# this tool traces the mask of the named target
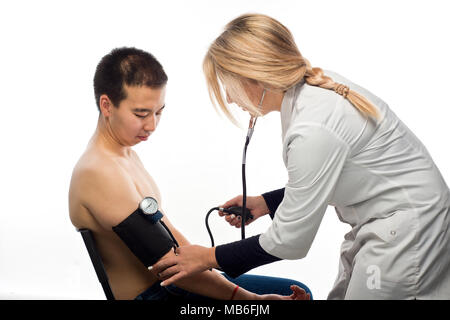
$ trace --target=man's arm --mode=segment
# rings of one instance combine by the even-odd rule
[[[216,299],[222,300],[226,300],[230,299],[236,286],[235,284],[229,281],[221,274],[214,270],[210,271],[205,271],[199,274],[174,282],[175,285],[185,290]],[[165,214],[162,219],[170,230],[181,247],[191,244],[172,224]],[[257,299],[258,296],[240,287],[233,299],[240,300]],[[174,251],[170,251],[164,256],[160,260],[175,256]],[[155,276],[159,276],[156,273]]]
[[[86,207],[98,222],[105,230],[112,231],[112,227],[117,225],[124,220],[137,209],[139,204],[142,199],[136,188],[132,179],[112,165],[106,164],[100,168],[85,169],[85,171],[80,179],[79,187],[83,190],[83,196],[81,200],[82,205]]]
[[[80,186],[84,191],[85,196],[82,203],[87,207],[102,227],[108,230],[119,224],[137,209],[142,197],[137,191],[132,180],[124,174],[119,172],[116,168],[104,166],[99,170],[91,170],[85,174]],[[217,299],[221,299],[226,300],[230,298],[236,286],[216,271],[205,271],[194,276],[183,279],[175,283],[179,287],[191,292]],[[163,220],[181,246],[189,244],[188,240],[174,227],[165,214]],[[235,299],[256,299],[256,295],[240,288],[235,295]],[[176,255],[173,251],[169,250],[162,259]],[[148,196],[156,196],[149,194]]]

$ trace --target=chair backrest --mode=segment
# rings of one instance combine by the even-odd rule
[[[107,300],[116,300],[112,292],[106,272],[100,255],[97,249],[92,233],[89,229],[83,228],[76,230],[81,233],[83,239],[96,273],[99,280],[101,284]]]

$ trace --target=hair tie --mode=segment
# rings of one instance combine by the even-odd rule
[[[348,86],[341,84],[337,84],[337,85],[334,89],[334,91],[345,98],[346,98],[350,90]]]

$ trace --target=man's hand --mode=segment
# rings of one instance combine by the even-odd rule
[[[270,212],[265,201],[262,196],[254,196],[252,197],[247,197],[246,202],[246,206],[250,211],[254,218],[247,221],[246,226],[258,218]],[[231,226],[235,226],[237,228],[241,228],[241,217],[233,215],[227,215],[223,212],[219,211],[220,217],[225,215],[225,219]],[[240,195],[228,201],[224,204],[219,207],[228,208],[234,206],[243,207],[243,197],[244,196]]]
[[[302,288],[296,285],[291,285],[290,287],[293,292],[290,296],[284,296],[276,294],[270,294],[260,295],[259,294],[258,299],[265,300],[310,300],[310,294],[308,293]]]
[[[177,255],[161,259],[160,261],[153,265],[151,270],[162,280],[165,280],[160,284],[163,286],[169,285],[179,280],[212,268],[217,268],[219,266],[215,258],[215,247],[211,248],[208,248],[197,245],[188,245],[186,246],[178,247],[174,253]]]

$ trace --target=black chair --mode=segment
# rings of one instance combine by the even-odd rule
[[[100,255],[98,251],[91,231],[85,228],[77,229],[77,231],[81,233],[83,239],[96,273],[99,280],[101,284],[107,300],[116,300],[112,292],[106,272]]]

